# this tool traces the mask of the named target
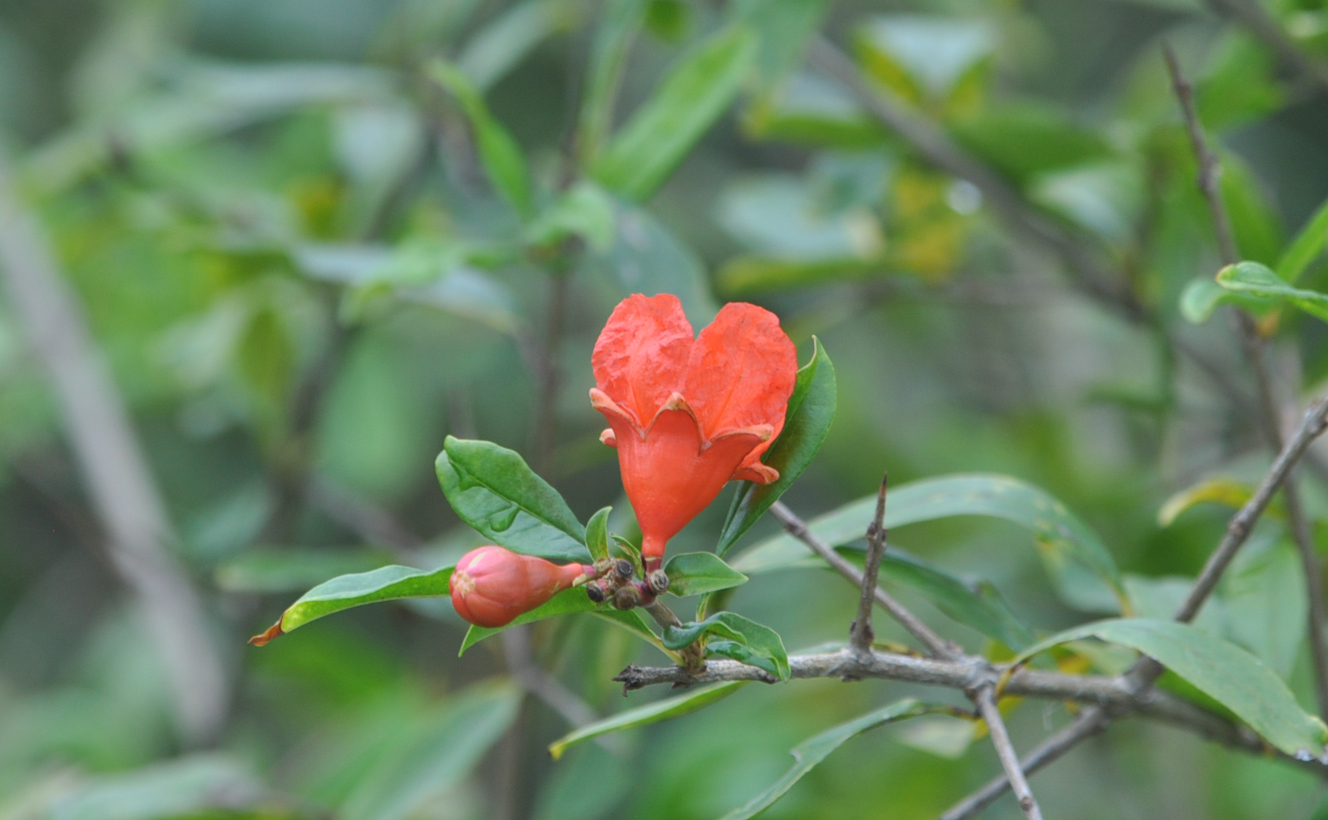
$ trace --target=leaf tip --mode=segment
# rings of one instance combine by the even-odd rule
[[[282,620],[278,619],[274,624],[264,631],[248,639],[247,643],[254,646],[259,647],[265,646],[272,640],[286,633],[282,626]]]

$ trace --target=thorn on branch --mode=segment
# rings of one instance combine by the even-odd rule
[[[885,547],[887,533],[884,522],[888,477],[887,473],[883,478],[878,494],[875,515],[866,532],[868,547],[861,583],[861,593],[857,617],[850,628],[851,644],[856,655],[870,653],[875,636],[871,621],[872,610],[876,597],[879,567]]]

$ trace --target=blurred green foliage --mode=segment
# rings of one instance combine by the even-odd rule
[[[614,303],[631,292],[675,292],[698,328],[729,298],[774,309],[807,360],[814,333],[834,357],[839,407],[823,449],[783,499],[808,519],[873,492],[884,470],[898,483],[949,473],[1001,472],[1045,489],[1110,553],[1135,613],[1165,617],[1226,526],[1225,497],[1199,495],[1163,524],[1157,514],[1168,498],[1215,476],[1252,485],[1270,461],[1247,403],[1251,376],[1217,303],[1264,295],[1287,300],[1258,305],[1276,373],[1308,388],[1328,377],[1328,329],[1294,305],[1322,303],[1328,174],[1328,95],[1246,29],[1195,0],[821,2],[817,0],[282,0],[16,0],[0,8],[0,125],[21,173],[22,192],[45,224],[132,413],[182,541],[174,547],[201,591],[237,687],[222,736],[210,749],[179,742],[162,663],[110,561],[41,369],[0,291],[0,820],[409,820],[413,818],[716,818],[754,798],[787,771],[793,746],[902,697],[939,694],[885,681],[751,686],[693,715],[572,747],[555,765],[545,747],[570,729],[564,717],[520,691],[497,639],[456,660],[466,627],[442,599],[361,608],[326,619],[261,652],[242,644],[308,587],[332,576],[397,563],[433,569],[482,542],[445,504],[431,467],[448,434],[513,448],[564,496],[578,521],[611,504],[610,530],[631,533],[630,510],[589,400],[591,345]],[[1133,720],[1034,781],[1048,817],[1310,817],[1321,788],[1304,772],[1216,748],[1176,730]],[[1054,553],[1015,523],[970,517],[929,520],[890,534],[901,565],[883,583],[970,650],[1003,650],[957,613],[975,606],[1043,636],[1083,621]],[[940,717],[868,733],[808,773],[764,817],[931,817],[997,770],[968,727]],[[815,35],[843,44],[868,80],[934,122],[1074,241],[1109,260],[1145,318],[1133,322],[1081,289],[1076,274],[1009,226],[975,186],[931,165],[805,56]],[[1260,655],[1307,707],[1312,701],[1300,570],[1271,515],[1199,624]],[[626,708],[611,678],[630,661],[661,663],[666,657],[603,620],[575,614],[531,628],[532,658],[600,716]],[[725,603],[779,632],[790,650],[842,639],[857,598],[840,580],[802,565],[753,575]],[[1158,43],[1178,49],[1225,168],[1222,184],[1245,266],[1224,278]],[[1307,59],[1328,67],[1328,7],[1317,0],[1276,0],[1261,7]],[[1065,719],[1065,709],[1024,701],[1008,717],[1021,750]],[[728,494],[674,540],[676,553],[714,549]],[[1303,486],[1314,519],[1328,519],[1323,469],[1312,463]],[[733,556],[778,531],[764,518],[734,546]],[[1065,657],[1107,671],[1116,659],[1099,649]],[[1017,816],[1008,799],[990,817]]]

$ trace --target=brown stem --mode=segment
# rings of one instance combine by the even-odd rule
[[[888,481],[888,475],[883,478],[879,491],[875,515],[867,531],[868,546],[861,581],[861,593],[858,611],[850,631],[852,648],[859,653],[869,650],[875,640],[871,621],[880,563],[885,547],[887,532],[884,526],[884,519]]]
[[[1019,805],[1027,820],[1042,820],[1041,810],[1034,797],[997,705],[993,692],[994,687],[987,685],[973,693],[971,697],[980,714],[987,724],[990,736]]]
[[[864,577],[862,573],[810,530],[805,522],[781,502],[776,501],[770,508],[771,513],[784,524],[786,530],[805,544],[837,571],[856,585],[862,586]],[[962,652],[955,646],[941,637],[904,606],[877,586],[874,592],[875,601],[909,632],[923,644],[934,657],[953,658],[962,656]]]

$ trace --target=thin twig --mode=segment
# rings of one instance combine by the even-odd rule
[[[15,317],[25,328],[30,343],[47,370],[80,471],[100,521],[109,536],[109,555],[117,571],[136,595],[165,668],[181,735],[192,745],[213,741],[224,723],[229,700],[228,674],[208,632],[202,603],[181,566],[164,546],[176,540],[167,513],[126,407],[91,334],[76,297],[63,278],[54,253],[38,221],[21,202],[13,186],[7,158],[0,155],[0,267],[15,308]]]
[[[1197,185],[1207,205],[1213,225],[1219,250],[1225,264],[1232,264],[1239,258],[1229,215],[1223,205],[1219,186],[1220,166],[1217,159],[1209,147],[1196,113],[1193,99],[1194,87],[1182,74],[1175,52],[1168,44],[1164,44],[1162,51],[1173,85],[1173,90],[1181,107],[1185,125],[1198,166]]]
[[[988,728],[990,736],[1006,775],[1023,813],[1028,820],[1042,820],[1041,810],[1034,797],[997,705],[993,692],[995,687],[988,685],[976,691],[971,697]]]
[[[861,594],[857,616],[851,628],[851,646],[855,652],[864,652],[870,649],[875,639],[871,621],[880,563],[885,547],[887,533],[884,522],[888,477],[888,473],[883,479],[879,490],[876,511],[872,522],[867,531],[868,548],[861,583]]]
[[[1323,625],[1328,613],[1318,559],[1294,475],[1288,475],[1282,483],[1291,534],[1301,559],[1309,604],[1307,613],[1309,638],[1320,715],[1328,715],[1328,649],[1324,642]],[[1198,184],[1212,218],[1223,263],[1229,266],[1239,261],[1230,218],[1219,188],[1220,162],[1209,146],[1193,102],[1193,86],[1184,76],[1174,51],[1165,45],[1163,52],[1198,166]],[[1244,311],[1233,309],[1243,347],[1255,376],[1263,430],[1270,447],[1280,453],[1284,444],[1275,389],[1266,357],[1266,344],[1253,319]]]
[[[642,606],[662,629],[683,627],[683,623],[673,611],[659,597]],[[699,643],[695,642],[680,650],[684,666],[689,670],[701,670],[707,665],[703,657]]]
[[[1153,689],[1140,689],[1125,677],[1072,675],[1022,668],[1011,675],[1003,688],[1003,694],[1059,702],[1070,701],[1088,705],[1083,714],[1105,707],[1113,715],[1135,714],[1182,728],[1214,742],[1257,755],[1273,753],[1266,742],[1247,727],[1206,710],[1183,698]],[[975,657],[949,661],[873,650],[867,658],[846,650],[789,656],[791,679],[844,678],[881,679],[942,687],[967,692],[1000,682],[1003,670]],[[690,671],[680,666],[644,667],[629,665],[614,679],[629,690],[664,684],[680,687],[727,681],[756,681],[775,684],[776,679],[759,668],[731,660],[710,659],[702,670]],[[1326,768],[1318,761],[1303,762],[1277,752],[1281,760],[1321,774]]]
[[[1301,426],[1279,455],[1253,496],[1230,520],[1224,538],[1205,565],[1185,601],[1175,615],[1176,620],[1186,622],[1193,620],[1215,588],[1231,561],[1248,538],[1254,526],[1296,462],[1303,456],[1310,443],[1328,428],[1328,394],[1316,401],[1306,413]],[[1037,759],[1040,766],[1057,759],[1080,741],[1101,730],[1112,716],[1100,710],[1085,710],[1079,720],[1038,747],[1025,762],[1025,772],[1029,771],[1028,760]],[[960,807],[972,806],[973,813],[988,804],[1009,787],[1009,780],[1003,776],[995,779],[942,816],[943,820],[958,820],[972,813],[956,813]],[[1140,698],[1149,695],[1151,685],[1164,669],[1152,658],[1144,658],[1127,675],[1127,684]]]
[[[862,586],[863,574],[809,529],[806,523],[781,502],[776,501],[769,510],[784,526],[789,533],[803,542],[841,574],[857,585]],[[954,658],[962,655],[958,648],[940,636],[885,591],[877,587],[874,594],[875,599],[895,620],[924,645],[932,656],[942,658]]]
[[[884,520],[888,476],[883,479],[873,520],[867,531],[868,549],[865,571],[860,572],[811,531],[805,522],[781,502],[776,502],[770,509],[789,532],[804,543],[863,591],[858,614],[853,626],[850,654],[861,661],[872,657],[871,604],[874,598],[938,658],[965,664],[978,673],[991,667],[981,659],[968,656],[933,631],[907,609],[875,584],[886,536]],[[985,680],[979,683],[962,687],[988,724],[991,738],[1006,772],[1007,782],[1014,782],[1021,808],[1029,820],[1041,820],[1040,809],[1023,774],[1018,767],[1018,760],[994,697],[996,680]],[[844,672],[843,679],[852,679],[860,676],[855,668]]]
[[[1046,739],[1020,762],[1020,766],[1025,775],[1030,775],[1064,755],[1085,739],[1101,732],[1109,721],[1107,710],[1100,708],[1092,707],[1085,710],[1071,723]],[[939,820],[965,820],[981,811],[1002,795],[1011,786],[1008,777],[1000,776],[992,780],[953,806],[940,816]]]
[[[1247,539],[1255,524],[1306,449],[1328,426],[1328,394],[1317,400],[1308,410],[1300,427],[1281,452],[1252,497],[1231,519],[1222,541],[1210,557],[1184,602],[1174,617],[1178,621],[1187,622],[1193,619],[1214,589],[1237,552]]]

